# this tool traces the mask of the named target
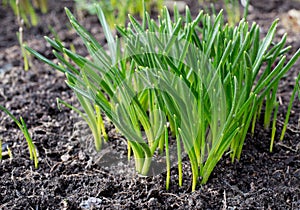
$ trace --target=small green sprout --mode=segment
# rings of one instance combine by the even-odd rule
[[[57,99],[58,108],[60,109],[60,104],[62,104],[78,113],[86,122],[91,130],[94,138],[95,146],[97,151],[101,151],[100,150],[102,146],[102,137],[106,142],[108,139],[107,132],[106,134],[104,123],[101,114],[100,109],[98,105],[94,105],[94,108],[93,106],[87,99],[77,94],[77,98],[82,106],[84,110],[87,115],[86,115],[78,109],[64,101],[60,99]]]
[[[29,133],[26,125],[22,117],[20,117],[20,120],[19,120],[10,113],[9,110],[4,107],[0,105],[0,110],[2,110],[4,112],[15,122],[22,132],[27,142],[30,156],[30,159],[34,161],[34,165],[36,169],[38,166],[38,156],[37,151],[34,145],[31,137]],[[12,154],[10,149],[8,147],[8,153],[11,158],[12,158]],[[1,148],[2,150],[2,147]]]
[[[2,160],[3,156],[7,156],[6,155],[10,158],[10,161],[13,157],[12,151],[10,149],[8,145],[4,145],[3,146],[2,141],[0,138],[0,163]],[[3,147],[7,147],[6,148],[4,153],[3,152]],[[6,150],[5,152],[6,149],[7,151]]]
[[[298,91],[298,100],[300,100],[300,73],[299,73],[297,78],[296,79],[295,85],[292,93],[288,107],[288,108],[285,120],[281,134],[280,139],[281,140],[283,140],[287,127],[288,123],[292,108],[293,104],[293,103],[296,99],[296,95]],[[299,117],[299,121],[300,123],[300,119]]]
[[[7,153],[10,159],[13,159],[13,155],[11,150],[7,144]]]

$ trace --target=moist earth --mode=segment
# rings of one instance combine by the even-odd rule
[[[271,132],[264,130],[262,120],[257,124],[254,135],[248,134],[240,161],[231,162],[229,156],[225,155],[217,165],[206,185],[198,186],[195,192],[191,192],[191,175],[188,160],[184,158],[184,181],[182,187],[178,187],[177,167],[172,167],[170,189],[165,191],[165,172],[151,177],[141,177],[133,171],[133,163],[127,163],[126,144],[123,137],[118,134],[113,126],[105,118],[109,139],[102,151],[97,153],[94,148],[92,137],[86,125],[76,113],[64,107],[59,110],[56,103],[57,97],[79,107],[74,95],[64,82],[64,75],[33,58],[30,70],[25,73],[16,34],[18,27],[17,20],[10,9],[0,5],[0,12],[0,104],[8,108],[16,116],[24,118],[39,153],[39,166],[36,170],[30,160],[26,142],[21,132],[8,116],[0,112],[0,136],[4,150],[3,159],[0,163],[0,209],[99,209],[103,208],[118,209],[282,209],[300,209],[300,140],[299,118],[300,108],[299,101],[295,101],[286,135],[284,141],[278,141],[296,75],[300,72],[300,62],[296,64],[280,84],[279,93],[280,108],[277,123],[278,128],[273,153],[269,151]],[[24,38],[28,45],[50,59],[54,59],[51,49],[43,38],[44,34],[53,37],[50,32],[50,25],[67,47],[72,43],[80,55],[88,55],[75,31],[71,30],[63,8],[68,7],[72,12],[76,10],[72,1],[50,1],[49,12],[45,14],[39,14],[40,20],[38,27],[25,28]],[[299,28],[293,21],[288,12],[293,9],[300,10],[300,1],[270,0],[266,1],[252,1],[248,19],[259,23],[264,34],[273,20],[280,17],[280,23],[277,34],[279,38],[284,32],[289,32],[288,44],[293,46],[289,58],[300,47]],[[96,17],[82,13],[80,21],[101,43],[105,44],[103,33]],[[186,1],[195,16],[199,7],[197,1]],[[8,145],[13,157],[8,157],[6,149]],[[221,3],[216,3],[217,10],[222,7]]]

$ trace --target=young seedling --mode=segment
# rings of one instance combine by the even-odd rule
[[[22,132],[27,142],[30,156],[30,159],[34,161],[34,165],[36,169],[38,166],[38,156],[37,151],[34,145],[31,137],[29,133],[26,125],[22,117],[20,117],[20,120],[19,120],[11,114],[9,110],[4,107],[0,105],[0,109],[8,115],[9,115],[11,119],[15,122]],[[12,157],[12,153],[11,152],[8,148],[9,156]]]
[[[85,98],[79,95],[77,95],[77,99],[78,99],[86,114],[86,115],[78,109],[71,105],[60,99],[57,99],[58,108],[60,109],[60,104],[62,104],[78,113],[86,122],[92,132],[92,134],[94,138],[95,146],[97,151],[101,151],[100,150],[102,146],[102,137],[106,142],[108,139],[107,132],[106,134],[104,123],[101,114],[99,106],[95,105],[94,106]]]
[[[282,141],[285,135],[288,124],[289,119],[291,112],[293,104],[293,103],[296,99],[296,95],[298,91],[298,100],[300,100],[300,73],[296,79],[295,86],[292,93],[288,107],[288,108],[285,120],[281,134],[280,139]],[[300,123],[300,119],[299,117],[299,121]]]

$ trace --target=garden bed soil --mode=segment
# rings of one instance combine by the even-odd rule
[[[100,153],[95,152],[92,138],[84,122],[72,111],[63,107],[61,111],[57,108],[56,97],[61,98],[73,104],[78,105],[72,92],[63,81],[65,76],[37,60],[32,59],[32,67],[28,72],[24,71],[18,43],[15,34],[18,28],[16,19],[11,10],[1,5],[0,10],[0,104],[8,108],[16,116],[23,116],[39,153],[39,168],[35,169],[29,155],[25,139],[15,124],[4,113],[0,112],[0,138],[3,144],[9,146],[14,158],[4,155],[0,165],[0,209],[99,209],[103,208],[120,209],[245,209],[300,209],[300,135],[298,122],[300,110],[299,102],[294,103],[289,127],[283,143],[278,140],[295,77],[300,72],[300,62],[296,64],[280,84],[280,95],[281,106],[277,124],[278,128],[273,152],[269,153],[270,132],[263,129],[262,123],[258,123],[254,135],[247,135],[241,159],[231,164],[229,156],[224,156],[218,164],[206,185],[198,186],[195,192],[190,190],[191,177],[188,160],[184,160],[184,182],[180,189],[177,184],[177,167],[172,168],[170,190],[165,190],[165,173],[150,177],[141,177],[134,172],[132,166],[127,167],[126,156],[126,144],[110,123],[105,123],[109,136],[109,141]],[[49,47],[43,39],[43,35],[50,35],[48,25],[52,26],[66,45],[73,43],[80,54],[86,55],[86,51],[76,33],[69,29],[68,22],[62,7],[66,6],[75,11],[71,1],[50,1],[49,13],[41,16],[39,26],[24,30],[24,37],[29,45],[50,59],[54,59]],[[283,20],[287,17],[287,12],[292,9],[300,9],[299,1],[270,0],[266,1],[251,1],[253,7],[249,15],[249,20],[258,22],[262,27],[262,31],[266,32],[267,28],[275,18],[279,17]],[[295,26],[287,26],[291,21],[280,21],[278,35],[289,32],[288,44],[294,46],[289,56],[300,46],[299,32]],[[96,17],[82,17],[81,23],[93,33],[101,43],[105,43]],[[196,7],[192,6],[193,10],[196,15]],[[193,0],[187,3],[193,5]]]

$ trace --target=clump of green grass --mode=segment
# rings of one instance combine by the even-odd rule
[[[280,80],[296,61],[300,55],[300,49],[288,62],[285,55],[291,47],[285,47],[286,35],[277,43],[273,40],[278,20],[274,21],[265,37],[261,38],[260,27],[254,22],[251,27],[244,19],[235,27],[224,23],[222,10],[217,16],[211,16],[202,12],[194,19],[187,7],[185,16],[181,16],[175,6],[173,20],[165,7],[156,22],[145,11],[141,23],[129,15],[130,23],[125,27],[117,27],[119,37],[114,37],[105,19],[102,9],[98,6],[96,10],[108,43],[105,49],[99,43],[76,19],[67,8],[66,12],[72,25],[82,39],[93,59],[88,59],[68,50],[58,40],[45,38],[54,49],[53,53],[59,60],[58,64],[54,63],[27,46],[26,49],[44,62],[66,74],[66,82],[75,92],[79,100],[85,100],[99,108],[99,110],[86,109],[86,118],[92,118],[100,112],[105,114],[124,136],[127,141],[129,158],[133,154],[136,169],[140,174],[147,175],[153,158],[158,152],[165,157],[167,175],[166,188],[169,189],[170,177],[170,146],[176,144],[179,180],[179,185],[182,186],[182,155],[186,154],[189,158],[192,172],[192,190],[196,189],[197,183],[205,184],[214,168],[225,152],[229,152],[233,161],[240,158],[245,139],[249,128],[254,128],[257,121],[262,114],[265,128],[269,129],[271,122],[276,122],[278,106],[276,94]],[[262,107],[265,107],[265,112],[261,113]],[[277,123],[272,123],[273,128]]]
[[[34,161],[34,165],[36,169],[38,166],[38,156],[37,151],[34,145],[31,137],[27,128],[26,124],[21,116],[19,121],[9,110],[4,107],[0,105],[0,110],[2,110],[4,112],[15,122],[22,132],[27,142],[30,156],[30,159]],[[0,151],[0,160],[2,157],[2,142],[0,141],[1,150]],[[8,148],[9,156],[12,157],[11,151]]]

